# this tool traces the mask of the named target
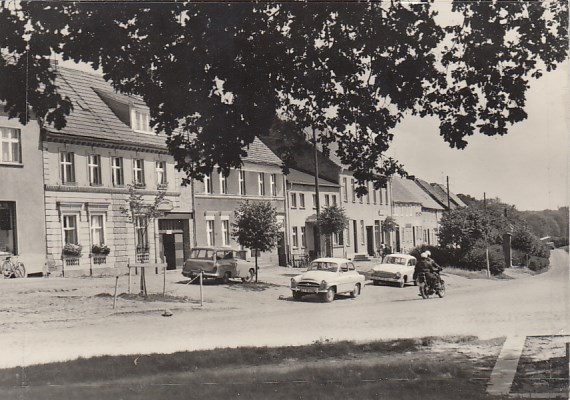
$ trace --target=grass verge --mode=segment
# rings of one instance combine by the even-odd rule
[[[480,341],[472,337],[430,338],[363,343],[319,341],[307,346],[219,349],[208,351],[181,352],[169,355],[154,354],[150,355],[108,356],[20,368],[0,370],[0,398],[46,399],[75,398],[90,399],[111,398],[132,399],[228,399],[232,398],[267,399],[381,398],[386,399],[487,399],[486,384],[503,340]]]

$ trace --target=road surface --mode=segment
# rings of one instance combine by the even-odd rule
[[[325,340],[353,340],[357,341],[447,335],[474,335],[484,338],[518,335],[566,335],[570,334],[569,267],[568,254],[560,249],[552,252],[551,270],[539,275],[510,280],[498,280],[468,279],[456,276],[446,276],[447,292],[445,298],[420,299],[416,287],[410,286],[403,288],[367,285],[358,299],[340,298],[331,303],[322,303],[311,300],[296,302],[290,300],[290,292],[286,286],[275,286],[263,291],[242,293],[235,291],[236,303],[214,309],[202,309],[174,310],[174,315],[168,318],[162,317],[158,312],[138,314],[118,314],[92,320],[85,319],[78,323],[65,325],[47,324],[40,329],[4,329],[0,331],[0,342],[2,346],[1,368],[101,355],[164,353],[221,347],[299,345]],[[181,290],[198,290],[196,286],[184,286]],[[228,287],[218,289],[228,291]]]

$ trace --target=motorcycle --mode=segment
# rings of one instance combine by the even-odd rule
[[[419,287],[420,296],[424,299],[428,299],[432,295],[437,295],[442,299],[445,295],[445,284],[444,280],[440,277],[439,273],[436,273],[437,281],[435,286],[432,286],[428,281],[424,272],[419,272],[417,279],[417,283]]]

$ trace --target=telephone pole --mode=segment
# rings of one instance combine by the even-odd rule
[[[315,189],[315,193],[316,197],[315,201],[316,213],[316,220],[314,229],[315,231],[315,256],[320,258],[320,231],[318,223],[319,219],[320,211],[320,195],[319,184],[318,153],[317,146],[316,131],[314,127],[312,129],[313,134],[314,154],[314,169]]]

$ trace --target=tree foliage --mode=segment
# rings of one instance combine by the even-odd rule
[[[264,252],[273,249],[281,236],[281,226],[277,221],[277,212],[270,202],[265,201],[259,202],[252,202],[247,201],[240,203],[235,212],[235,221],[233,225],[233,235],[240,245],[244,246],[253,250]]]
[[[374,181],[377,189],[382,183],[380,177],[403,171],[403,167],[394,159],[382,157],[393,139],[392,131],[406,113],[440,118],[440,135],[452,148],[465,148],[469,136],[477,132],[487,135],[506,135],[509,125],[526,119],[526,94],[531,80],[554,68],[568,56],[568,2],[559,1],[452,1],[455,22],[442,23],[435,17],[443,4],[394,0],[353,4],[297,2],[270,3],[256,2],[203,3],[183,2],[159,3],[123,2],[99,4],[95,2],[24,2],[2,1],[0,11],[0,98],[10,116],[27,122],[33,112],[41,121],[61,128],[72,109],[72,102],[58,94],[49,60],[53,53],[100,69],[118,92],[139,96],[149,105],[154,128],[167,134],[167,144],[178,165],[191,178],[200,178],[217,166],[224,173],[239,166],[256,134],[267,131],[276,116],[294,124],[299,131],[318,131],[318,140],[326,150],[331,142],[337,142],[337,156],[353,171],[359,193],[366,192],[365,181]]]
[[[387,233],[392,232],[398,229],[398,225],[395,220],[395,219],[389,216],[388,215],[382,223],[382,230]]]
[[[348,219],[344,210],[344,209],[334,205],[332,206],[323,208],[319,214],[317,222],[320,233],[326,235],[326,246],[327,256],[332,256],[332,235],[342,233],[346,228],[348,224]]]

